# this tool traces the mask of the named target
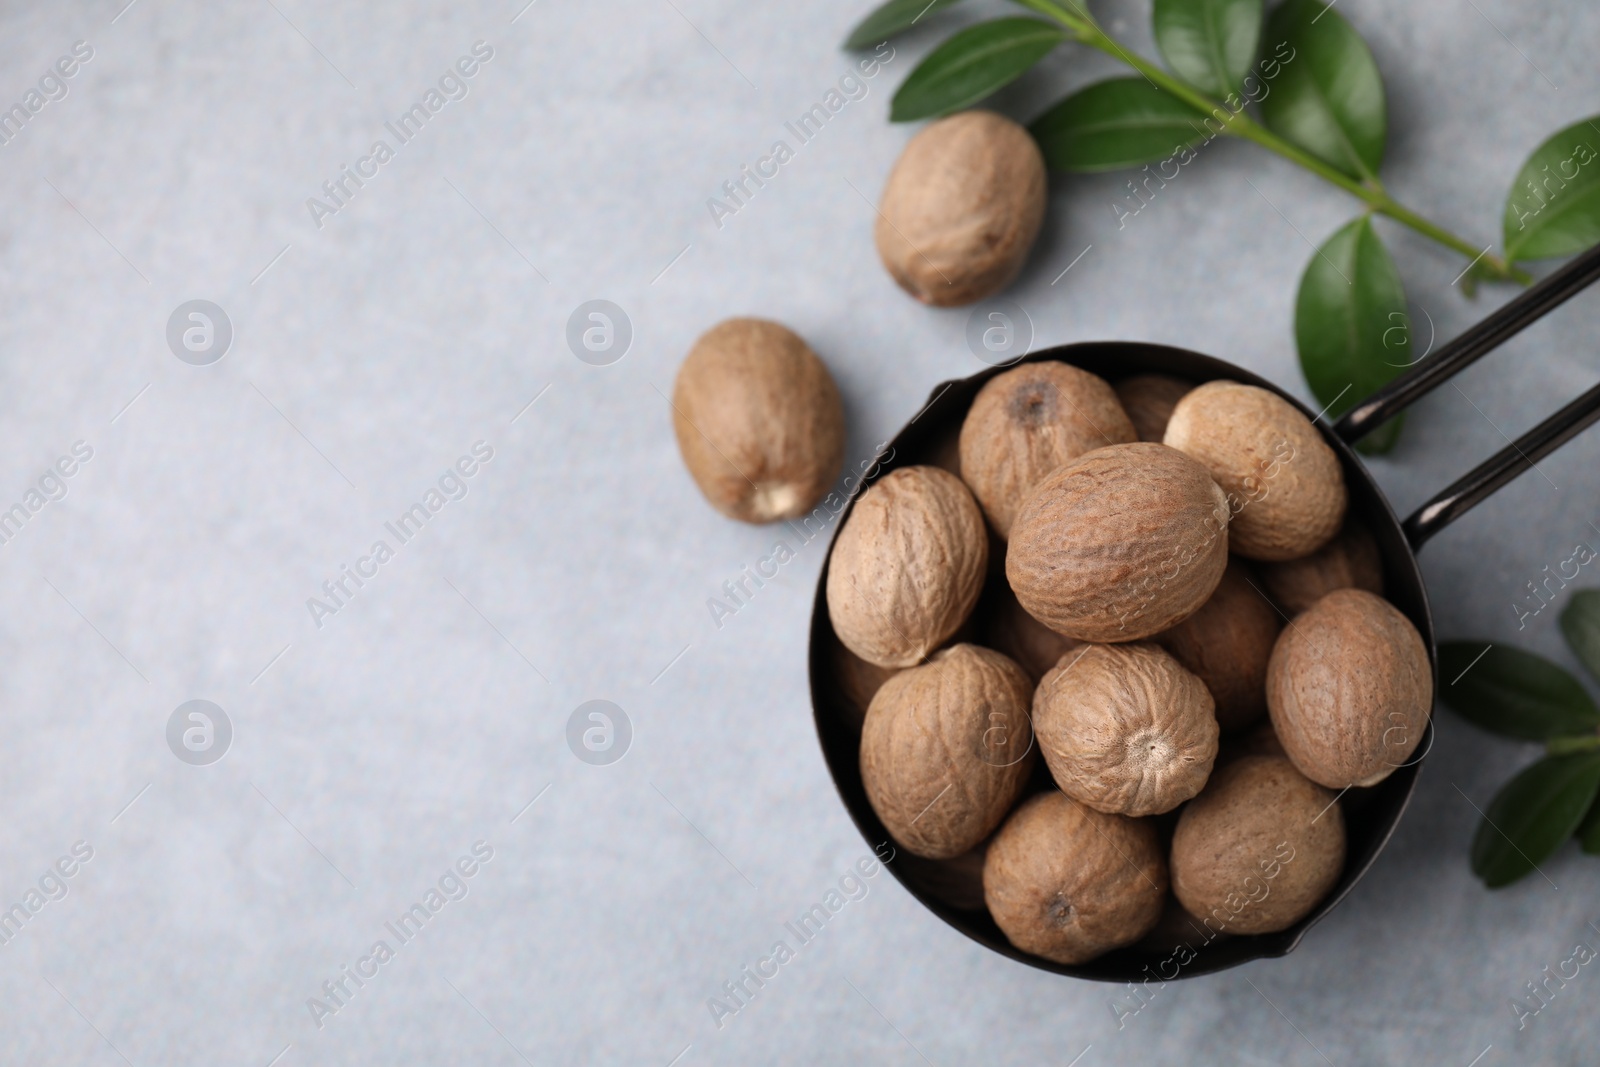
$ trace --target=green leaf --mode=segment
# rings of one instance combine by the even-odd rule
[[[1155,0],[1152,19],[1156,45],[1167,63],[1178,76],[1209,95],[1220,98],[1239,91],[1256,58],[1263,19],[1263,0]]]
[[[1583,851],[1589,854],[1600,854],[1600,800],[1592,805],[1575,832]]]
[[[1571,125],[1549,138],[1532,154],[1520,170],[1508,195],[1503,226],[1507,260],[1520,261],[1557,257],[1579,252],[1600,241],[1600,127],[1600,116]]]
[[[1173,156],[1183,148],[1208,138],[1210,132],[1202,125],[1204,115],[1169,93],[1158,91],[1140,76],[1101,81],[1072,94],[1043,114],[1030,127],[1051,170],[1088,173],[1135,167]]]
[[[1015,80],[1068,37],[1063,29],[1038,19],[1019,17],[988,21],[961,31],[936,48],[911,73],[893,97],[890,121],[909,121],[943,115],[970,106]]]
[[[1342,228],[1326,241],[1309,262],[1299,284],[1295,315],[1295,333],[1302,370],[1316,398],[1327,407],[1328,418],[1335,418],[1393,378],[1422,355],[1412,351],[1414,346],[1403,286],[1393,262],[1367,216],[1362,216]],[[1398,439],[1401,418],[1396,417],[1362,442],[1365,451],[1388,451]]]
[[[888,0],[857,24],[843,44],[843,49],[854,50],[869,48],[900,34],[923,22],[937,11],[952,5],[959,0]]]
[[[1600,679],[1600,590],[1587,589],[1576,591],[1560,616],[1560,626],[1568,644],[1593,677]]]
[[[1509,737],[1533,741],[1595,733],[1600,727],[1600,711],[1577,679],[1557,665],[1529,652],[1479,641],[1442,642],[1439,647],[1439,697],[1449,708],[1479,727]]]
[[[1590,752],[1544,758],[1519,773],[1494,797],[1474,838],[1471,855],[1472,869],[1491,889],[1505,886],[1534,870],[1537,864],[1549,857],[1576,830],[1600,791],[1600,753]]]
[[[1271,15],[1262,39],[1274,47],[1273,57],[1281,64],[1280,74],[1261,103],[1263,121],[1269,128],[1347,175],[1359,179],[1375,177],[1382,160],[1386,133],[1386,106],[1383,84],[1376,64],[1364,41],[1339,14],[1320,0],[1288,0]]]

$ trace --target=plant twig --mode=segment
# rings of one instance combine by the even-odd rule
[[[1069,11],[1053,0],[1014,0],[1021,5],[1057,21],[1079,41],[1130,66],[1160,90],[1167,91],[1221,125],[1222,133],[1247,140],[1304,168],[1359,199],[1371,209],[1474,261],[1479,279],[1531,284],[1532,276],[1498,256],[1484,253],[1479,247],[1400,204],[1375,180],[1369,183],[1354,179],[1262,126],[1240,108],[1237,112],[1190,86],[1157,65],[1126,49],[1106,32],[1083,10]]]

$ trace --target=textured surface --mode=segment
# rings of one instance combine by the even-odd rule
[[[9,1063],[119,1065],[163,1066],[274,1065],[467,1062],[494,1067],[536,1063],[716,1063],[924,1063],[989,1062],[1107,1064],[1441,1064],[1591,1064],[1600,1034],[1600,976],[1586,966],[1519,1034],[1508,999],[1600,934],[1600,863],[1567,848],[1537,876],[1490,895],[1466,867],[1477,811],[1536,749],[1489,738],[1441,710],[1436,742],[1396,838],[1358,889],[1288,957],[1165,987],[1119,1031],[1109,1002],[1127,991],[1061,979],[988,954],[929,915],[881,871],[719,1031],[705,1004],[868,854],[824,771],[808,706],[803,649],[824,542],[726,521],[705,504],[677,457],[665,395],[692,340],[729,314],[770,316],[799,331],[839,379],[850,429],[848,473],[918,411],[937,382],[982,369],[965,344],[966,311],[930,311],[905,296],[876,262],[870,204],[910,130],[885,123],[889,92],[944,31],[926,28],[719,230],[705,204],[850,69],[835,47],[866,3],[750,4],[714,0],[555,0],[504,2],[138,3],[67,1],[0,6],[0,99],[13,102],[80,38],[96,57],[1,155],[0,488],[9,505],[80,438],[95,456],[0,554],[0,687],[7,724],[0,798],[0,894],[9,904],[80,838],[95,856],[0,955],[0,1058]],[[1247,146],[1218,140],[1119,230],[1123,176],[1058,181],[1036,253],[1009,295],[1029,312],[1039,344],[1116,337],[1179,344],[1234,360],[1307,396],[1293,360],[1293,284],[1318,242],[1357,213],[1347,197]],[[1485,244],[1496,236],[1510,179],[1545,135],[1600,109],[1600,10],[1578,1],[1340,0],[1385,72],[1393,124],[1384,182],[1401,200]],[[1529,646],[1577,670],[1554,625],[1562,601],[1517,623],[1526,583],[1596,538],[1600,432],[1590,431],[1443,533],[1422,554],[1441,634]],[[1600,293],[1585,293],[1413,410],[1397,452],[1371,464],[1402,514],[1596,379]],[[304,203],[481,37],[496,51],[471,86],[318,231]],[[496,458],[321,631],[304,604],[481,437]],[[496,852],[455,901],[319,1031],[304,1006],[481,837]],[[1449,288],[1465,262],[1380,222],[1414,298],[1419,344],[1453,335],[1509,294],[1496,287],[1470,303]],[[233,351],[209,369],[179,363],[163,337],[172,309],[193,297],[221,303],[237,328]],[[220,703],[235,723],[234,750],[212,767],[184,766],[162,738],[171,711],[192,696]],[[568,716],[589,698],[613,699],[633,720],[632,749],[610,767],[581,764],[564,740]],[[633,320],[632,350],[607,368],[580,363],[564,340],[572,311],[590,299],[614,300]],[[1108,58],[1064,51],[998,101],[1027,120],[1067,90],[1119,71]],[[1095,5],[1106,23],[1151,56],[1143,0]],[[749,577],[780,537],[796,554],[759,588]],[[738,580],[747,592],[718,629],[705,602]],[[950,10],[955,24],[1012,7],[971,0]]]

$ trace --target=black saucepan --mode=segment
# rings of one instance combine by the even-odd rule
[[[1600,418],[1599,384],[1441,492],[1402,523],[1353,449],[1353,443],[1600,277],[1600,247],[1571,261],[1353,408],[1332,426],[1273,383],[1227,362],[1180,348],[1131,342],[1095,342],[1066,345],[1031,354],[1018,361],[1060,360],[1114,381],[1140,373],[1161,373],[1197,382],[1224,378],[1270,389],[1313,418],[1344,465],[1351,512],[1374,535],[1382,554],[1386,597],[1417,626],[1437,672],[1433,626],[1416,550],[1435,533]],[[1348,857],[1338,884],[1314,910],[1292,928],[1276,934],[1219,938],[1207,943],[1187,935],[1164,942],[1159,936],[1077,966],[1060,965],[1012,947],[982,905],[975,860],[928,861],[899,850],[888,866],[911,893],[940,918],[984,946],[1023,963],[1073,977],[1120,982],[1141,980],[1149,976],[1188,977],[1219,971],[1258,958],[1283,956],[1353,890],[1390,838],[1409,801],[1422,760],[1432,745],[1432,725],[1410,761],[1374,787],[1348,790],[1340,800],[1347,827]],[[868,802],[859,770],[860,707],[851,700],[825,601],[826,564],[817,585],[810,640],[809,671],[816,726],[823,752],[842,799],[863,836],[876,848],[892,840]],[[900,466],[932,462],[949,446],[979,388],[1005,368],[996,367],[965,379],[939,385],[925,408],[898,434],[872,479]],[[1194,954],[1174,966],[1173,943],[1184,940]],[[1049,788],[1047,771],[1033,779],[1036,788]]]

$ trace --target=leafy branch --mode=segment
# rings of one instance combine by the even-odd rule
[[[1491,801],[1474,837],[1471,860],[1474,872],[1492,889],[1507,885],[1532,872],[1570,837],[1577,837],[1584,852],[1600,855],[1600,709],[1579,680],[1557,665],[1532,653],[1479,641],[1442,642],[1438,651],[1442,702],[1473,724],[1504,737],[1545,743],[1546,755],[1517,774]],[[1600,679],[1600,590],[1577,591],[1559,619],[1568,644],[1591,674]]]
[[[1050,168],[1063,173],[1089,173],[1138,168],[1163,186],[1194,158],[1195,150],[1220,135],[1251,142],[1315,174],[1361,202],[1363,213],[1323,242],[1302,276],[1296,304],[1296,334],[1301,363],[1312,390],[1334,418],[1410,365],[1410,320],[1400,275],[1370,220],[1388,218],[1463,256],[1469,262],[1458,281],[1469,296],[1480,281],[1528,284],[1532,278],[1517,263],[1579,252],[1600,240],[1600,166],[1600,126],[1587,119],[1555,134],[1534,152],[1511,187],[1503,221],[1504,254],[1494,254],[1398,202],[1379,179],[1388,129],[1383,80],[1369,49],[1354,28],[1324,0],[1286,0],[1268,16],[1261,0],[1153,0],[1153,36],[1169,70],[1133,52],[1105,31],[1080,0],[1013,0],[1034,14],[985,21],[961,30],[934,49],[910,74],[892,100],[892,121],[935,118],[974,105],[1017,79],[1065,42],[1103,51],[1136,73],[1086,86],[1038,116],[1030,127]],[[850,48],[868,47],[917,25],[960,0],[889,0],[860,23],[844,44]],[[1362,444],[1369,451],[1386,452],[1398,439],[1399,419]]]

